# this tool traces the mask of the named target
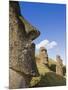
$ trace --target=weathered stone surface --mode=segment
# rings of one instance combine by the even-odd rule
[[[12,89],[17,88],[21,88],[24,87],[22,88],[28,87],[26,83],[24,75],[20,74],[20,73],[15,71],[12,69],[10,69],[9,72],[9,83],[10,81],[9,85],[10,84],[9,88],[14,88]]]
[[[38,73],[35,61],[35,45],[36,44],[32,43],[32,39],[33,40],[39,36],[40,34],[41,33],[24,19],[24,17],[22,17],[20,13],[20,9],[19,4],[17,1],[10,1],[9,4],[9,62],[10,72],[9,72],[10,74],[9,87],[12,88],[29,87],[28,86],[26,83],[27,81],[29,85],[29,82],[32,76],[34,76],[38,74]],[[26,26],[26,23],[23,21],[25,21],[29,24]],[[21,74],[17,73],[19,72],[23,74]],[[27,77],[28,75],[28,79],[26,79]],[[22,19],[21,21],[20,16]],[[25,73],[25,78],[24,76]],[[21,84],[22,86],[19,85]]]
[[[25,22],[25,30],[28,35],[28,38],[32,40],[33,40],[39,36],[40,34],[40,32],[35,28],[37,27],[33,27],[23,16],[19,16],[19,18],[24,24]]]
[[[48,58],[47,49],[46,51],[45,47],[40,47],[39,55],[40,61],[40,63],[42,63],[46,65],[48,65]]]
[[[63,76],[63,65],[62,60],[58,54],[56,57],[57,64],[56,62],[56,74],[61,75],[59,76]]]

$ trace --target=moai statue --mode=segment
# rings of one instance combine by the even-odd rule
[[[63,76],[63,65],[62,60],[58,54],[56,57],[57,64],[56,62],[56,74],[61,75],[59,76]]]
[[[40,47],[39,55],[40,61],[40,63],[42,63],[48,66],[48,56],[47,51],[44,47]]]
[[[19,3],[16,1],[10,1],[9,4],[9,88],[12,89],[25,88],[29,87],[30,81],[33,76],[37,76],[38,75],[38,71],[36,66],[35,57],[35,45],[32,41],[37,38],[40,34],[40,32],[34,27],[22,16],[21,16]]]

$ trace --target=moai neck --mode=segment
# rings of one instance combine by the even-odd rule
[[[58,54],[56,57],[57,64],[56,62],[56,74],[61,75],[59,76],[63,76],[63,65],[62,60]]]

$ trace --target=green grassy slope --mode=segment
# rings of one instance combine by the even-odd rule
[[[49,67],[48,67],[43,64],[37,63],[37,67],[40,75],[37,77],[33,77],[30,84],[30,87],[46,87],[49,86],[47,87],[52,86],[62,86],[66,85],[66,79],[64,77],[60,76],[55,73],[55,66],[56,62],[54,61],[55,60],[49,59]]]

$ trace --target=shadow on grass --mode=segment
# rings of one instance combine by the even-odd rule
[[[49,69],[52,71],[56,72],[56,65],[55,64],[51,64],[51,66],[49,66]]]
[[[49,67],[50,70],[54,72],[56,72],[56,64],[51,64]],[[65,77],[66,71],[66,66],[63,66],[63,74]]]
[[[65,86],[66,84],[66,79],[63,77],[59,75],[55,75],[57,74],[53,72],[49,72],[47,73],[43,76],[41,76],[41,78],[39,82],[34,86],[32,87],[43,87],[56,86]]]

